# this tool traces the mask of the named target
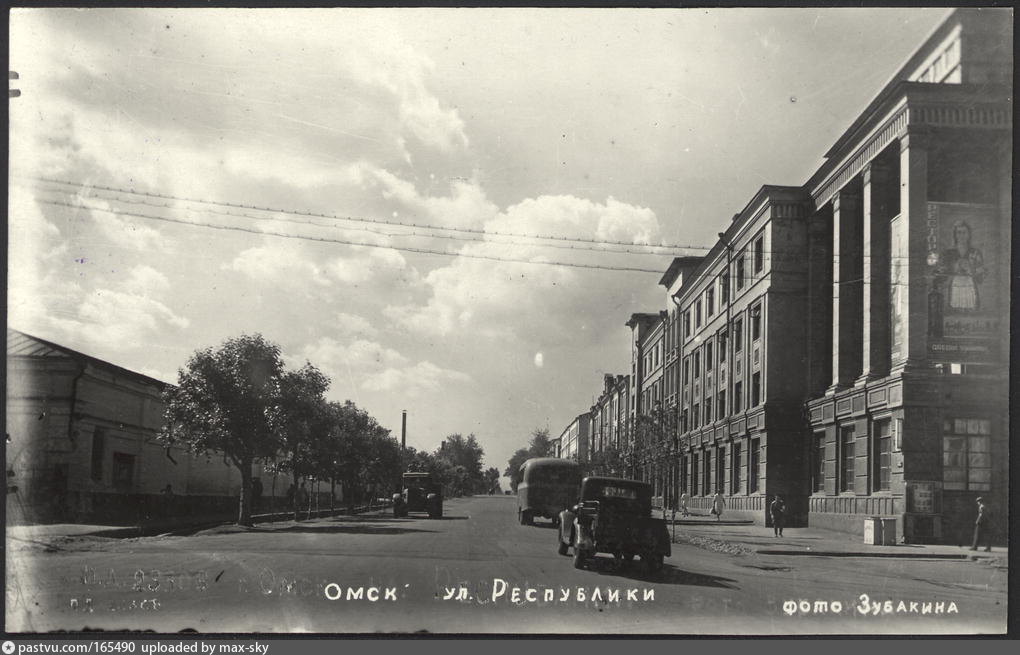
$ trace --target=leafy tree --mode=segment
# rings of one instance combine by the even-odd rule
[[[301,369],[286,372],[281,376],[280,389],[280,417],[279,434],[282,457],[277,463],[281,470],[290,472],[296,490],[301,477],[313,475],[317,469],[315,443],[328,437],[328,419],[324,395],[330,384],[329,378],[307,361]],[[299,519],[298,494],[294,494],[293,503],[294,521]]]
[[[447,437],[435,455],[444,477],[444,486],[451,496],[479,493],[485,485],[482,470],[483,449],[477,442],[476,437],[472,434],[465,437],[459,434],[452,434]]]
[[[499,470],[495,467],[488,467],[484,473],[485,484],[487,493],[501,493],[499,480],[500,476]]]
[[[517,450],[508,462],[508,467],[504,473],[510,480],[511,490],[515,492],[521,480],[520,467],[529,459],[537,457],[545,457],[553,455],[553,448],[547,428],[536,428],[532,432],[528,447]]]
[[[255,334],[229,339],[216,350],[209,348],[196,351],[178,373],[178,384],[164,391],[165,421],[159,439],[165,445],[176,445],[199,455],[219,450],[240,472],[242,479],[239,499],[238,524],[251,526],[251,469],[255,459],[272,457],[280,447],[278,427],[280,423],[279,398],[283,366],[278,346]]]
[[[604,450],[594,453],[590,453],[584,466],[588,474],[592,475],[618,477],[624,477],[628,475],[627,470],[627,463],[621,451],[614,445],[609,445]]]

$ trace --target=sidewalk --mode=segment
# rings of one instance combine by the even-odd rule
[[[104,525],[65,523],[55,524],[34,524],[7,526],[6,537],[29,542],[38,542],[44,546],[46,542],[63,538],[86,537],[129,538],[179,533],[188,533],[207,528],[236,523],[236,517],[205,516],[203,517],[176,517],[172,519],[148,522],[141,525]],[[285,512],[268,513],[252,515],[253,524],[293,520],[293,510]],[[345,507],[332,510],[324,509],[300,513],[302,520],[349,515]],[[386,509],[382,504],[354,507],[354,515]]]
[[[971,551],[968,546],[942,545],[901,544],[887,546],[864,544],[863,536],[817,528],[784,528],[784,537],[775,537],[772,528],[754,524],[718,521],[712,518],[689,517],[676,521],[676,537],[701,537],[737,545],[742,549],[765,555],[816,556],[839,557],[877,557],[962,560],[969,559],[997,559],[1008,560],[1008,547],[993,547],[991,552]]]

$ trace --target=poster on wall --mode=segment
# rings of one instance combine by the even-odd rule
[[[999,223],[995,206],[929,202],[927,215],[928,321],[929,353],[933,358],[960,363],[987,361],[996,356],[996,343],[1001,324],[999,297],[999,281],[995,271],[998,264]]]

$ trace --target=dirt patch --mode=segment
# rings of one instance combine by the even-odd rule
[[[672,543],[694,546],[706,550],[732,555],[745,555],[755,553],[754,549],[736,543],[724,541],[708,537],[696,535],[677,535]]]

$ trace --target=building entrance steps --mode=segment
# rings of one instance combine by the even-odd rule
[[[917,544],[871,545],[862,543],[859,535],[817,528],[785,528],[783,537],[775,537],[772,528],[759,525],[728,525],[712,520],[686,521],[677,523],[678,535],[706,537],[718,541],[733,544],[745,550],[768,555],[847,557],[877,557],[960,560],[965,559],[985,560],[992,559],[1008,561],[1008,547],[993,547],[992,551],[971,551],[969,547],[952,545],[925,545]]]

